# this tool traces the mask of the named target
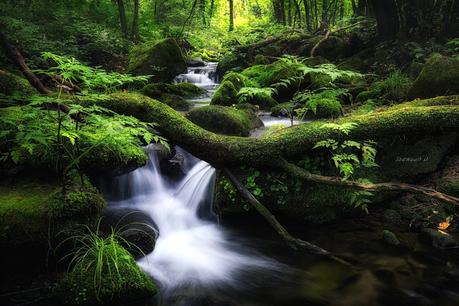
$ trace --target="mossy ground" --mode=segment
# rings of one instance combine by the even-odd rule
[[[17,94],[26,96],[27,95],[32,95],[38,93],[30,84],[26,79],[22,77],[9,72],[4,70],[0,70],[0,93],[7,95],[12,95]]]

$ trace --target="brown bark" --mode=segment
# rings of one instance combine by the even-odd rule
[[[4,33],[0,32],[0,43],[5,53],[10,60],[18,67],[25,77],[33,87],[37,89],[40,93],[45,94],[49,94],[52,92],[47,88],[43,84],[38,78],[30,69],[26,63],[24,58],[18,48],[9,42],[7,38]]]
[[[455,197],[437,191],[431,188],[424,187],[410,184],[393,182],[373,184],[364,184],[359,182],[348,180],[343,180],[339,177],[331,177],[313,174],[283,159],[279,165],[279,168],[303,180],[323,184],[337,186],[342,186],[350,188],[369,191],[400,192],[409,192],[419,194],[447,203],[455,205],[459,205],[459,199]]]
[[[324,256],[348,266],[354,267],[353,265],[342,259],[333,255],[328,251],[314,244],[292,236],[279,222],[275,216],[263,205],[256,199],[253,195],[237,178],[229,169],[225,168],[223,170],[225,175],[233,184],[240,193],[271,226],[276,232],[286,243],[290,247],[295,250],[305,250],[313,254]]]

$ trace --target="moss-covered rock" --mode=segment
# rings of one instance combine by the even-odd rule
[[[201,88],[191,83],[180,83],[176,84],[162,83],[152,83],[145,86],[141,91],[145,95],[155,99],[159,99],[163,94],[171,94],[179,96],[185,98],[194,98],[206,92]]]
[[[222,81],[223,84],[226,80],[227,81],[231,82],[237,91],[239,90],[246,85],[247,78],[243,75],[240,73],[235,72],[231,71],[231,72],[226,73]]]
[[[157,82],[163,82],[172,81],[174,77],[183,72],[187,69],[186,61],[176,41],[172,37],[157,41],[151,41],[134,48],[131,53],[128,70],[131,73],[135,75],[152,75],[152,81]]]
[[[57,296],[62,304],[71,305],[115,305],[134,304],[137,302],[141,302],[153,296],[157,293],[157,288],[151,279],[146,274],[142,272],[129,252],[120,246],[115,241],[108,239],[100,239],[98,244],[87,248],[84,258],[80,258],[72,270],[65,276],[57,290]]]
[[[459,60],[452,58],[439,55],[433,55],[427,62],[419,75],[408,92],[408,97],[413,99],[416,98],[426,98],[445,95],[459,94]]]
[[[242,70],[249,65],[247,61],[242,57],[242,55],[231,52],[229,52],[224,55],[220,60],[217,67],[217,73],[220,78],[224,76],[226,72],[231,71],[240,71]]]
[[[85,190],[70,190],[64,198],[59,187],[54,183],[40,183],[30,180],[21,180],[13,183],[7,183],[0,185],[0,244],[4,247],[19,247],[26,248],[46,246],[51,242],[56,234],[74,224],[87,222],[94,219],[106,204],[98,191],[87,182]]]
[[[237,104],[238,101],[237,96],[238,91],[235,87],[232,82],[228,81],[224,81],[226,82],[222,82],[216,91],[212,99],[210,104],[213,105],[230,106],[234,104]]]
[[[249,111],[239,110],[234,108],[221,106],[215,106],[211,105],[198,108],[191,111],[187,114],[187,118],[196,124],[208,130],[219,134],[241,136],[249,136],[250,131],[258,127],[262,126],[262,122],[253,112]]]
[[[22,95],[30,95],[37,94],[37,92],[30,84],[26,79],[22,77],[6,71],[4,70],[0,70],[0,93],[7,95],[19,94]]]
[[[320,98],[314,101],[311,101],[311,103],[314,103],[314,106],[310,105],[308,110],[305,114],[304,118],[317,118],[315,119],[324,118],[336,118],[340,116],[342,112],[342,107],[340,101],[336,99],[330,98]]]

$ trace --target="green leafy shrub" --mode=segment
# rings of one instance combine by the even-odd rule
[[[276,92],[273,88],[262,88],[246,87],[242,87],[237,94],[238,102],[242,104],[246,103],[260,106],[262,108],[269,109],[274,106],[277,105],[277,101],[272,98],[272,94]]]
[[[101,90],[105,92],[112,92],[129,85],[147,83],[149,76],[132,76],[128,74],[123,74],[115,72],[106,72],[105,70],[98,68],[94,68],[84,65],[74,58],[57,55],[50,52],[43,52],[42,57],[46,60],[51,60],[56,66],[51,67],[46,70],[36,70],[37,73],[53,76],[59,76],[66,81],[80,85],[83,89],[88,91],[97,90]]]
[[[338,97],[344,94],[346,94],[346,90],[342,89],[329,89],[318,92],[306,91],[299,92],[292,98],[292,103],[296,104],[305,105],[297,110],[295,110],[298,116],[303,119],[309,116],[320,118],[335,118],[341,115],[342,111],[342,107]]]
[[[357,96],[356,100],[362,102],[371,99],[376,99],[384,101],[395,102],[400,102],[404,100],[412,84],[411,79],[400,71],[395,71],[387,78],[381,81],[378,81],[373,84],[368,91],[363,91]]]

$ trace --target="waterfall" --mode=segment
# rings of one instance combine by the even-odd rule
[[[218,63],[214,62],[206,62],[205,66],[199,67],[188,67],[187,72],[179,75],[175,78],[175,83],[181,83],[185,82],[192,83],[198,86],[207,90],[215,90],[218,86],[218,77],[216,71]]]
[[[147,150],[151,156],[147,165],[132,172],[115,178],[111,184],[112,188],[118,188],[111,195],[110,207],[129,207],[140,210],[150,216],[156,225],[159,232],[154,251],[138,261],[139,266],[157,281],[163,292],[174,291],[178,288],[189,287],[236,286],[238,276],[249,271],[274,269],[278,266],[275,261],[251,254],[245,247],[228,239],[228,235],[221,226],[216,223],[216,218],[209,218],[215,178],[215,169],[205,162],[194,157],[178,147],[177,152],[185,156],[184,169],[185,173],[183,177],[175,180],[167,180],[161,173],[158,158],[154,150]],[[200,211],[207,211],[207,219],[201,216]]]

